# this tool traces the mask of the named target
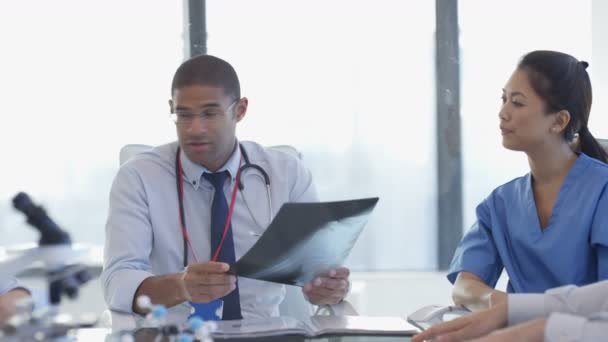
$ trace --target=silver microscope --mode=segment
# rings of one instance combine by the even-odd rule
[[[0,323],[0,341],[61,341],[70,340],[66,334],[69,330],[89,326],[95,323],[85,324],[72,322],[57,313],[62,296],[67,296],[73,299],[77,297],[80,286],[90,280],[91,276],[87,270],[75,262],[88,253],[88,248],[73,246],[70,236],[48,217],[45,210],[40,206],[35,205],[27,194],[20,192],[12,200],[15,209],[26,215],[27,223],[39,231],[40,237],[37,246],[19,250],[16,256],[9,258],[0,264],[0,277],[11,277],[19,273],[34,263],[42,263],[48,285],[48,307],[36,308],[31,303],[22,303],[18,309],[18,313],[5,323]]]

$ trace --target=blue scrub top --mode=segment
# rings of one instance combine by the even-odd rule
[[[580,286],[608,278],[608,165],[581,153],[569,172],[560,190],[547,226],[541,229],[533,193],[531,173],[496,188],[476,209],[477,221],[465,235],[456,250],[447,276],[450,282],[454,283],[459,272],[464,271],[474,273],[490,286],[494,287],[503,269],[506,269],[509,279],[507,291],[513,293],[538,293],[554,287],[572,284]]]

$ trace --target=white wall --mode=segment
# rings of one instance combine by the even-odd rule
[[[608,38],[608,6],[608,1],[600,0],[592,0],[592,59],[588,70],[591,77],[593,88],[593,106],[590,120],[591,132],[598,138],[608,138]]]

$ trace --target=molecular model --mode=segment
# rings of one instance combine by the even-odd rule
[[[202,342],[213,342],[212,334],[217,330],[217,326],[215,322],[211,321],[206,322],[197,317],[191,317],[184,325],[167,324],[166,320],[167,314],[167,310],[165,306],[161,305],[156,305],[152,303],[149,297],[145,296],[138,296],[136,303],[139,308],[149,312],[145,317],[143,325],[155,329],[155,336],[154,341],[187,342],[199,341]],[[118,337],[118,342],[135,342],[135,338],[132,333],[123,333]]]

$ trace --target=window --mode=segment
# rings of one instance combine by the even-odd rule
[[[0,143],[2,147],[3,169],[0,181],[1,196],[0,219],[0,245],[37,241],[38,234],[26,227],[23,215],[13,210],[10,200],[19,191],[28,192],[36,202],[44,205],[50,217],[71,233],[75,241],[87,243],[103,243],[109,191],[112,180],[118,168],[118,153],[121,146],[128,143],[143,143],[158,144],[175,139],[174,125],[168,118],[171,76],[183,58],[183,6],[181,2],[132,0],[128,1],[37,0],[33,1],[0,1],[0,40],[3,45],[0,66],[0,90],[3,100]]]
[[[207,2],[209,53],[228,60],[240,75],[243,95],[250,99],[248,115],[236,130],[240,140],[254,140],[266,145],[291,144],[303,153],[304,162],[311,170],[322,200],[337,200],[373,196],[381,197],[378,205],[349,259],[349,266],[356,270],[426,269],[436,267],[436,249],[434,51],[435,8],[433,1],[411,1],[383,0],[374,2],[346,0],[334,1],[216,0]]]

